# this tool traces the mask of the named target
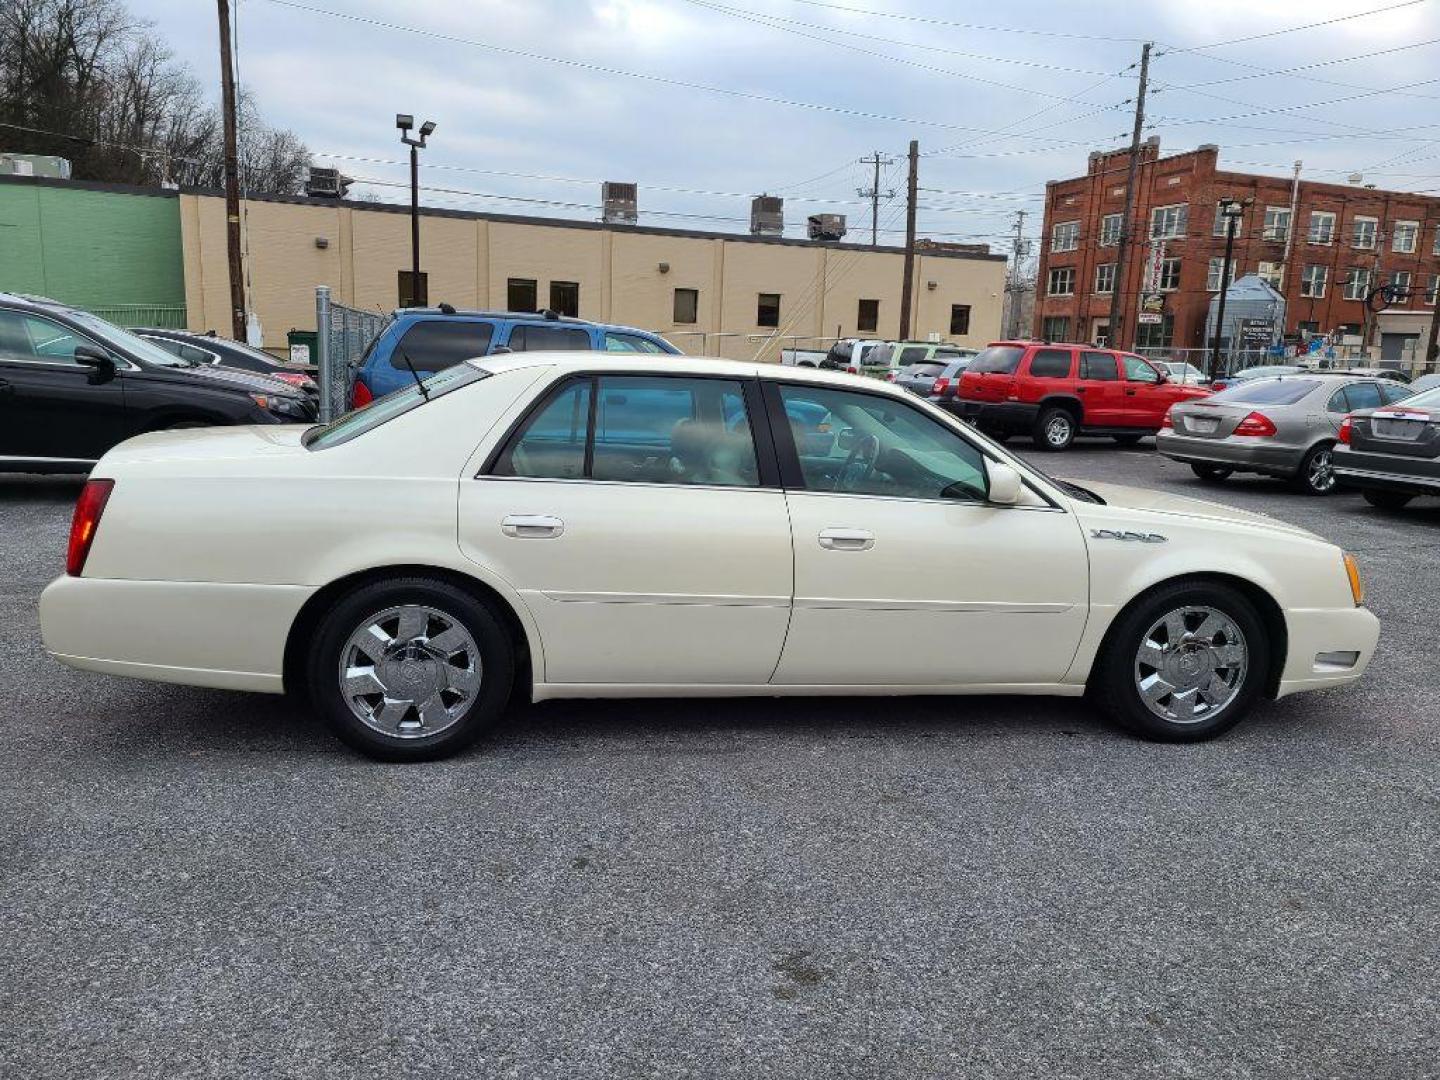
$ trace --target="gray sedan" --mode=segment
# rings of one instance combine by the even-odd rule
[[[1158,452],[1174,460],[1187,463],[1201,480],[1218,483],[1237,471],[1269,475],[1288,480],[1297,490],[1314,495],[1327,495],[1336,487],[1331,459],[1341,422],[1348,413],[1401,400],[1411,392],[1408,387],[1372,377],[1308,373],[1245,381],[1211,396],[1181,403],[1172,408],[1156,438]]]

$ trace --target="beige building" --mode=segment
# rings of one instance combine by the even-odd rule
[[[750,236],[440,210],[421,210],[421,259],[429,301],[464,308],[533,310],[544,306],[592,320],[630,325],[661,333],[687,352],[777,361],[782,345],[820,346],[838,336],[891,338],[899,335],[902,249]],[[250,303],[261,321],[266,348],[282,351],[289,329],[314,329],[314,286],[329,285],[335,302],[385,313],[399,305],[411,262],[408,207],[292,198],[257,198],[244,202]],[[916,255],[911,336],[979,347],[1000,336],[1006,262],[1003,255],[929,248]],[[178,194],[188,324],[198,330],[229,327],[224,202],[217,195],[185,191]]]

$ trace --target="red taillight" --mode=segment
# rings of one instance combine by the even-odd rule
[[[846,373],[855,374],[859,373],[857,368],[853,366],[848,366],[846,369]]]
[[[1161,429],[1173,429],[1173,405],[1167,409],[1160,424]]]
[[[374,400],[372,393],[364,382],[357,379],[353,386],[351,397],[351,409],[357,409],[368,405]]]
[[[1351,443],[1352,429],[1352,417],[1348,415],[1344,417],[1339,428],[1337,438],[1340,443],[1348,445]]]
[[[944,393],[949,386],[950,382],[948,378],[936,378],[931,390],[932,394],[939,395]]]
[[[1275,435],[1277,431],[1275,424],[1266,416],[1258,412],[1252,412],[1241,420],[1232,433],[1240,436],[1267,437]]]
[[[72,576],[81,576],[103,512],[114,486],[114,481],[110,479],[92,479],[86,483],[77,501],[72,521],[67,550],[66,573]]]

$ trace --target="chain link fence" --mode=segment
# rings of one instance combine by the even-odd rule
[[[322,308],[328,311],[328,325],[320,326],[322,305],[317,303],[317,330],[327,338],[319,347],[328,350],[328,386],[322,383],[321,392],[329,402],[331,416],[338,416],[348,411],[351,391],[361,359],[392,316],[345,306],[328,299]]]
[[[1177,379],[1187,376],[1195,382],[1194,370],[1207,378],[1213,375],[1229,375],[1252,367],[1276,365],[1296,365],[1320,370],[1379,367],[1401,370],[1414,377],[1429,369],[1424,363],[1412,358],[1410,362],[1377,364],[1372,354],[1360,345],[1323,346],[1318,352],[1298,351],[1289,347],[1281,355],[1268,349],[1237,349],[1222,353],[1217,369],[1212,371],[1212,350],[1208,348],[1140,347],[1133,351],[1153,361],[1169,365],[1187,365],[1188,369],[1174,371]]]

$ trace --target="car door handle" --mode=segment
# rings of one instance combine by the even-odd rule
[[[1080,393],[1084,393],[1087,391],[1087,387],[1083,386],[1075,386],[1075,392]]]
[[[0,397],[10,397],[15,395],[15,388],[8,380],[0,379]]]
[[[564,531],[564,524],[561,518],[550,515],[524,514],[512,514],[502,518],[501,529],[505,535],[518,538],[553,538],[561,536]]]
[[[874,534],[862,530],[838,528],[822,530],[818,536],[818,543],[823,548],[842,551],[861,551],[873,548],[875,541]]]

